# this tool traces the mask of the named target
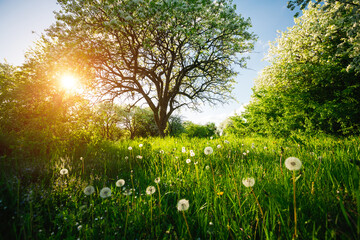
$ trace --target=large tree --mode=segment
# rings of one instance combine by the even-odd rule
[[[66,56],[76,68],[84,68],[92,74],[91,85],[103,96],[114,98],[120,97],[124,101],[131,101],[134,105],[139,102],[146,102],[152,111],[161,136],[163,136],[169,118],[175,110],[184,107],[199,109],[200,103],[214,104],[220,102],[225,103],[232,98],[231,93],[237,72],[233,68],[235,64],[245,68],[246,53],[252,50],[255,36],[247,30],[251,25],[249,19],[245,19],[235,12],[235,7],[230,0],[106,0],[57,0],[62,8],[56,15],[57,22],[48,31],[49,42],[55,43],[56,47],[52,51],[57,58]]]

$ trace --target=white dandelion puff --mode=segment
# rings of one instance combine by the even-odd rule
[[[255,183],[255,179],[253,178],[244,178],[242,181],[243,185],[246,187],[253,187]]]
[[[191,161],[192,160],[188,159],[186,161],[187,164],[191,163]]]
[[[139,148],[142,148],[143,146],[143,144],[139,144]]]
[[[193,150],[190,150],[190,156],[193,157],[195,156],[195,154]]]
[[[290,157],[285,160],[285,164],[286,168],[287,168],[292,171],[295,171],[300,169],[302,165],[302,163],[298,158],[294,157]]]
[[[125,185],[125,180],[124,179],[120,179],[116,181],[116,185],[117,187],[121,187]]]
[[[129,145],[128,150],[130,150],[131,152],[132,148],[131,145],[130,147]]]
[[[217,148],[220,149],[221,147],[221,145],[217,145]]]
[[[213,153],[213,149],[211,147],[207,147],[204,149],[204,153],[207,155],[208,155]]]
[[[107,187],[103,187],[105,188],[101,189],[100,193],[100,197],[102,198],[106,198],[111,196],[111,189]]]
[[[160,183],[160,177],[158,177],[153,181],[157,184]]]
[[[64,169],[66,168],[62,169],[61,168],[60,173],[62,175],[67,175],[68,173],[68,169]]]
[[[178,211],[184,211],[188,210],[189,206],[189,201],[185,199],[182,199],[178,201],[177,206]]]
[[[146,189],[146,193],[147,195],[151,195],[155,193],[156,189],[154,186],[148,186]]]
[[[92,186],[91,185],[87,186],[84,190],[84,194],[89,196],[90,195],[94,193],[95,192],[95,188]]]
[[[182,147],[182,153],[185,153],[186,152],[186,148],[184,147]]]

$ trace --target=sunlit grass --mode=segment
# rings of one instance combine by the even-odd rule
[[[46,159],[27,160],[3,157],[0,164],[3,170],[1,174],[0,217],[4,224],[1,228],[5,238],[18,239],[36,238],[41,239],[186,239],[292,239],[295,231],[300,239],[331,239],[344,237],[350,239],[358,238],[360,234],[360,220],[358,214],[360,209],[359,174],[358,162],[360,149],[358,138],[339,139],[325,138],[302,141],[261,138],[239,138],[226,138],[202,139],[171,138],[161,139],[155,138],[127,141],[98,143],[79,152],[73,151],[66,154],[53,153]],[[289,157],[298,157],[302,163],[301,169],[296,172],[296,177],[285,166],[283,161]],[[187,211],[179,211],[178,202],[184,198],[189,205],[179,205]],[[296,210],[294,202],[294,190],[296,180]],[[255,182],[250,181],[243,183],[246,178],[253,178]],[[41,168],[34,167],[41,164]]]

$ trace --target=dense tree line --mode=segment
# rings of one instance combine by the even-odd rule
[[[307,8],[299,18],[295,18],[295,25],[284,32],[271,44],[267,58],[271,62],[269,66],[265,67],[256,80],[251,102],[246,108],[246,113],[241,116],[232,117],[230,127],[234,131],[276,135],[277,136],[288,136],[294,133],[322,133],[340,135],[359,133],[360,127],[360,53],[359,16],[360,10],[359,1],[330,1],[320,5],[309,4]]]

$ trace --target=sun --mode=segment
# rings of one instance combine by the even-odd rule
[[[64,74],[60,79],[61,86],[65,89],[71,90],[75,90],[77,87],[78,82],[77,78],[72,75],[68,74]]]

